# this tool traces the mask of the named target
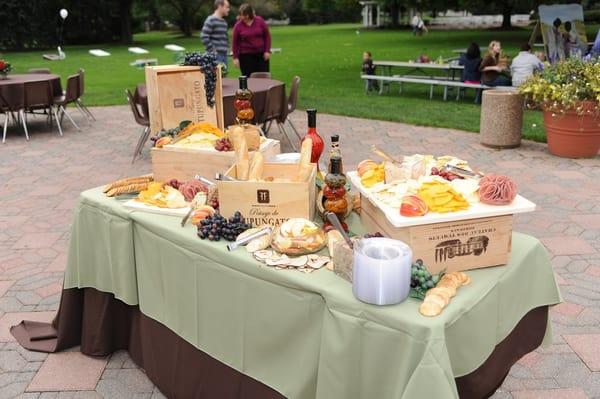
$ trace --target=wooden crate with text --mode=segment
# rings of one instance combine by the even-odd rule
[[[220,213],[228,217],[236,211],[240,211],[247,221],[256,226],[265,225],[277,226],[291,218],[303,218],[312,220],[315,213],[316,191],[315,180],[317,172],[316,164],[312,164],[313,169],[308,181],[296,182],[290,180],[295,176],[298,169],[298,164],[269,163],[264,164],[263,176],[284,179],[289,179],[289,181],[217,181],[219,195]],[[226,174],[231,177],[236,178],[236,167],[232,166]]]
[[[511,249],[513,215],[496,216],[449,222],[428,224],[402,228],[393,227],[381,210],[376,207],[365,197],[361,195],[361,220],[368,231],[379,231],[389,237],[403,241],[411,247],[413,252],[413,259],[422,259],[431,273],[436,273],[445,268],[447,272],[460,271],[507,264]]]
[[[204,82],[205,77],[198,66],[163,65],[165,66],[149,66],[145,68],[145,73],[151,132],[155,133],[163,129],[170,129],[178,126],[181,121],[188,120],[195,122],[207,121],[222,129],[224,129],[221,68],[217,69],[217,78],[215,90],[215,104],[212,108],[208,106],[205,93]]]

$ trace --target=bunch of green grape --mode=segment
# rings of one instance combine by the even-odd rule
[[[425,293],[429,289],[434,288],[440,278],[440,275],[433,275],[429,272],[421,259],[417,259],[411,266],[411,288],[418,293]]]

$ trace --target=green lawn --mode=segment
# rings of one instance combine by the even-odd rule
[[[372,30],[360,30],[358,25],[338,24],[320,26],[293,26],[272,28],[273,47],[282,48],[282,52],[273,55],[271,66],[274,77],[288,83],[295,74],[302,77],[299,104],[300,108],[315,107],[321,112],[403,122],[421,125],[455,128],[470,131],[478,131],[480,107],[472,102],[472,93],[459,102],[452,100],[443,103],[440,87],[432,101],[428,100],[428,86],[407,85],[402,95],[394,93],[381,96],[364,94],[363,85],[359,77],[362,51],[371,50],[376,60],[412,60],[424,52],[432,58],[453,56],[451,49],[465,47],[474,40],[483,45],[494,39],[499,39],[510,56],[516,54],[518,46],[529,38],[530,30],[499,31],[493,30],[432,31],[425,37],[415,37],[408,31]],[[16,73],[24,72],[33,67],[49,67],[64,79],[82,66],[86,71],[86,103],[90,105],[126,104],[123,89],[133,87],[144,80],[143,70],[129,66],[130,62],[142,56],[129,53],[125,45],[66,46],[67,60],[50,62],[42,59],[43,51],[4,54],[3,57],[13,64]],[[135,45],[149,49],[148,58],[158,58],[160,64],[174,63],[174,54],[164,49],[166,43],[180,44],[190,50],[202,50],[202,45],[198,37],[185,39],[171,32],[154,32],[135,35]],[[526,111],[523,135],[533,140],[546,141],[540,112]],[[90,48],[101,48],[112,53],[110,57],[95,57],[88,54]],[[240,73],[232,68],[229,76],[236,76]]]

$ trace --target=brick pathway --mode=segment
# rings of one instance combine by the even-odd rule
[[[49,355],[25,351],[16,345],[7,328],[21,319],[50,320],[58,306],[72,209],[80,191],[125,176],[148,172],[150,165],[148,154],[131,166],[129,159],[139,131],[126,107],[106,107],[93,110],[99,120],[91,126],[75,115],[83,130],[78,133],[65,122],[65,136],[61,138],[41,121],[30,121],[31,142],[26,142],[18,129],[12,128],[6,143],[0,148],[0,398],[157,398],[162,396],[124,352],[118,352],[106,359],[90,359],[74,351]],[[480,147],[477,134],[326,115],[319,117],[320,132],[326,136],[335,132],[340,134],[346,165],[351,166],[368,156],[367,147],[376,143],[392,153],[413,153],[452,154],[468,160],[486,170],[507,173],[517,181],[523,194],[538,204],[537,213],[516,216],[516,229],[540,238],[549,248],[565,302],[552,310],[555,339],[552,347],[531,353],[513,367],[503,386],[494,397],[522,399],[539,398],[600,398],[600,263],[600,158],[589,160],[567,160],[549,156],[543,145],[526,142],[517,150],[496,151]],[[305,126],[303,113],[297,112],[292,118],[302,132]]]

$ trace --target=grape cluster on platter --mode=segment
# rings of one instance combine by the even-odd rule
[[[218,151],[227,152],[227,151],[231,151],[233,150],[233,146],[231,142],[228,138],[219,138],[215,143],[215,144],[214,148]]]
[[[189,66],[199,66],[204,76],[205,80],[204,84],[206,95],[207,105],[212,108],[215,104],[215,97],[214,99],[216,84],[218,62],[216,58],[216,54],[212,52],[199,53],[197,52],[192,52],[190,53],[186,53],[182,64]]]
[[[411,287],[413,291],[412,296],[421,299],[423,299],[427,290],[434,288],[439,281],[442,274],[433,275],[429,272],[421,259],[417,259],[411,266]]]
[[[244,218],[238,210],[233,216],[228,219],[218,213],[215,214],[202,220],[198,226],[198,235],[202,240],[207,239],[211,241],[220,241],[222,237],[226,241],[235,241],[236,237],[240,234],[252,227],[251,224],[245,222]]]
[[[463,179],[463,177],[455,173],[443,170],[440,171],[438,168],[432,166],[431,171],[431,175],[443,177],[446,180],[451,181],[457,179]]]

